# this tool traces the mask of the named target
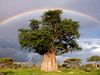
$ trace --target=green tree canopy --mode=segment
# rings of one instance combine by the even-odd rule
[[[18,37],[21,47],[22,48],[32,50],[34,50],[34,52],[38,53],[42,55],[43,55],[48,52],[55,52],[56,56],[57,55],[69,52],[70,51],[74,51],[79,50],[81,49],[78,44],[77,41],[79,39],[80,35],[79,30],[79,25],[80,27],[79,23],[71,19],[62,19],[61,15],[62,13],[62,11],[60,10],[51,10],[44,12],[44,14],[42,16],[42,20],[39,21],[34,19],[30,20],[29,28],[25,29],[26,28],[19,29],[19,39]]]
[[[78,58],[68,58],[64,60],[64,63],[71,63],[72,62],[77,63],[81,63],[82,60]]]
[[[82,60],[78,58],[68,58],[66,59],[65,59],[62,65],[64,67],[76,68],[80,67],[80,64]]]
[[[0,58],[0,62],[13,62],[13,59],[11,58]]]
[[[98,62],[99,61],[100,63],[100,56],[95,55],[93,56],[92,56],[86,60],[90,61],[88,62],[94,61]]]

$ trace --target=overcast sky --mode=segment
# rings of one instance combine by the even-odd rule
[[[2,21],[6,19],[21,13],[26,12],[32,10],[38,9],[49,8],[57,8],[70,9],[76,11],[81,12],[85,14],[89,15],[96,18],[96,19],[100,20],[100,7],[99,9],[100,5],[100,0],[0,0],[0,21]]]
[[[64,13],[62,16],[65,18],[71,18],[80,22],[81,28],[80,26],[81,37],[79,41],[81,46],[83,47],[83,51],[76,53],[69,54],[71,53],[69,53],[58,57],[58,61],[59,60],[69,57],[80,57],[85,59],[89,56],[87,55],[99,55],[100,53],[100,0],[0,0],[0,57],[11,57],[17,60],[18,61],[29,61],[31,60],[35,62],[36,61],[40,61],[40,57],[37,59],[34,58],[37,57],[37,54],[31,54],[26,52],[26,53],[20,50],[19,45],[17,38],[18,36],[18,31],[16,31],[20,28],[27,26],[29,22],[28,20],[34,18],[38,19],[41,14],[42,11],[38,11],[36,10],[49,9],[54,9],[58,8],[63,10],[67,10],[69,11],[64,11]]]

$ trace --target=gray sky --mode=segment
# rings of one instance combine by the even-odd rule
[[[0,0],[0,57],[11,57],[17,60],[18,61],[29,61],[31,60],[35,62],[39,62],[41,58],[41,56],[37,55],[39,56],[36,60],[37,54],[32,53],[24,52],[20,50],[18,40],[17,41],[18,35],[18,29],[26,26],[29,24],[29,20],[33,18],[34,18],[38,19],[41,14],[42,14],[41,11],[35,12],[35,10],[43,9],[47,9],[54,8],[52,9],[60,8],[66,10],[71,10],[74,12],[64,12],[64,14],[62,16],[65,18],[71,18],[80,22],[81,28],[80,26],[81,37],[79,41],[79,42],[83,49],[83,51],[76,53],[74,53],[70,54],[70,53],[60,56],[56,57],[59,59],[57,60],[63,60],[64,58],[71,57],[79,57],[83,59],[85,59],[90,55],[100,55],[100,7],[100,0]],[[32,12],[28,14],[24,14],[30,11],[32,11]],[[16,18],[11,18],[14,17]],[[5,22],[4,24],[2,23]],[[9,19],[11,20],[8,20]]]
[[[85,14],[89,15],[96,18],[96,19],[100,20],[100,13],[99,15],[100,11],[100,7],[99,9],[100,5],[100,0],[0,0],[0,21],[3,21],[9,18],[18,14],[23,13],[28,11],[37,9],[50,8],[58,8],[69,9],[74,11],[81,12]]]

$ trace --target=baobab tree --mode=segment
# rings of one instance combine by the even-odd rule
[[[74,51],[79,50],[81,49],[77,42],[78,38],[79,40],[80,35],[79,30],[79,25],[80,27],[79,23],[71,19],[65,19],[67,18],[63,19],[61,17],[62,11],[60,10],[49,10],[45,12],[44,13],[42,16],[40,21],[34,19],[30,20],[29,28],[25,29],[26,28],[19,29],[19,41],[21,48],[32,50],[36,53],[39,53],[37,54],[43,55],[43,61],[41,66],[41,70],[48,72],[53,71],[57,71],[58,68],[56,60],[56,55],[59,55],[65,53]]]

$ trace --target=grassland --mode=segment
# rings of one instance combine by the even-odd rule
[[[3,75],[100,75],[100,70],[94,70],[90,72],[87,72],[83,70],[67,69],[63,69],[58,72],[45,72],[41,71],[38,69],[33,69],[35,70],[31,69],[0,69],[1,74],[2,73],[6,73]]]

